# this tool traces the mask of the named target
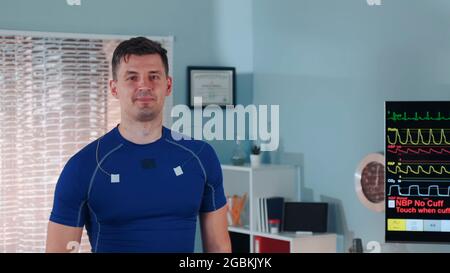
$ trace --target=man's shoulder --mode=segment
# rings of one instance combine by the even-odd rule
[[[211,155],[211,154],[215,155],[215,152],[213,147],[207,142],[203,140],[196,139],[186,135],[177,132],[166,128],[168,133],[166,139],[170,142],[175,145],[179,145],[185,148],[190,150],[196,154],[199,155],[203,154],[204,155]]]
[[[95,161],[97,153],[104,154],[105,149],[110,149],[108,148],[113,147],[116,142],[113,136],[113,130],[112,130],[92,141],[87,144],[73,155],[68,162],[73,161],[73,163],[78,162],[82,162],[87,163],[85,162]]]

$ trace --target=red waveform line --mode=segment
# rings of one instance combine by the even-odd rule
[[[433,148],[429,148],[428,151],[424,149],[420,148],[416,149],[407,148],[406,150],[402,150],[401,148],[397,148],[394,150],[388,149],[388,152],[395,154],[400,153],[408,154],[409,153],[419,154],[422,153],[430,154],[432,153],[439,154],[443,154],[445,153],[450,154],[450,151],[446,149],[442,148],[441,148],[439,152],[438,150]]]
[[[405,160],[401,162],[404,163],[424,163],[422,164],[431,163],[450,163],[450,161],[446,160]]]

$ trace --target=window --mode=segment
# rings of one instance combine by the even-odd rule
[[[78,150],[116,126],[120,119],[119,106],[109,92],[108,83],[110,76],[110,63],[113,50],[120,41],[129,37],[102,37],[65,34],[64,35],[33,33],[16,35],[4,32],[0,37],[0,234],[0,252],[43,252],[45,248],[46,233],[48,220],[53,201],[54,188],[59,175],[67,160]],[[172,37],[150,37],[161,42],[168,51],[169,65],[172,68]],[[166,127],[171,125],[170,112],[172,104],[172,96],[166,100],[164,119]],[[85,233],[82,242],[82,251],[90,251]]]

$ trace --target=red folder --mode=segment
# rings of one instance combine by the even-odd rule
[[[289,241],[286,241],[269,238],[264,237],[260,236],[255,236],[254,239],[255,248],[254,251],[256,253],[289,253],[290,251],[290,245]]]

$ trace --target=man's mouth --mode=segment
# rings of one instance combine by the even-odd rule
[[[153,97],[147,96],[143,96],[145,97],[141,97],[135,98],[135,101],[142,102],[149,102],[157,100]]]
[[[147,90],[139,90],[136,95],[134,99],[134,101],[143,102],[147,102],[156,101],[156,98]]]

